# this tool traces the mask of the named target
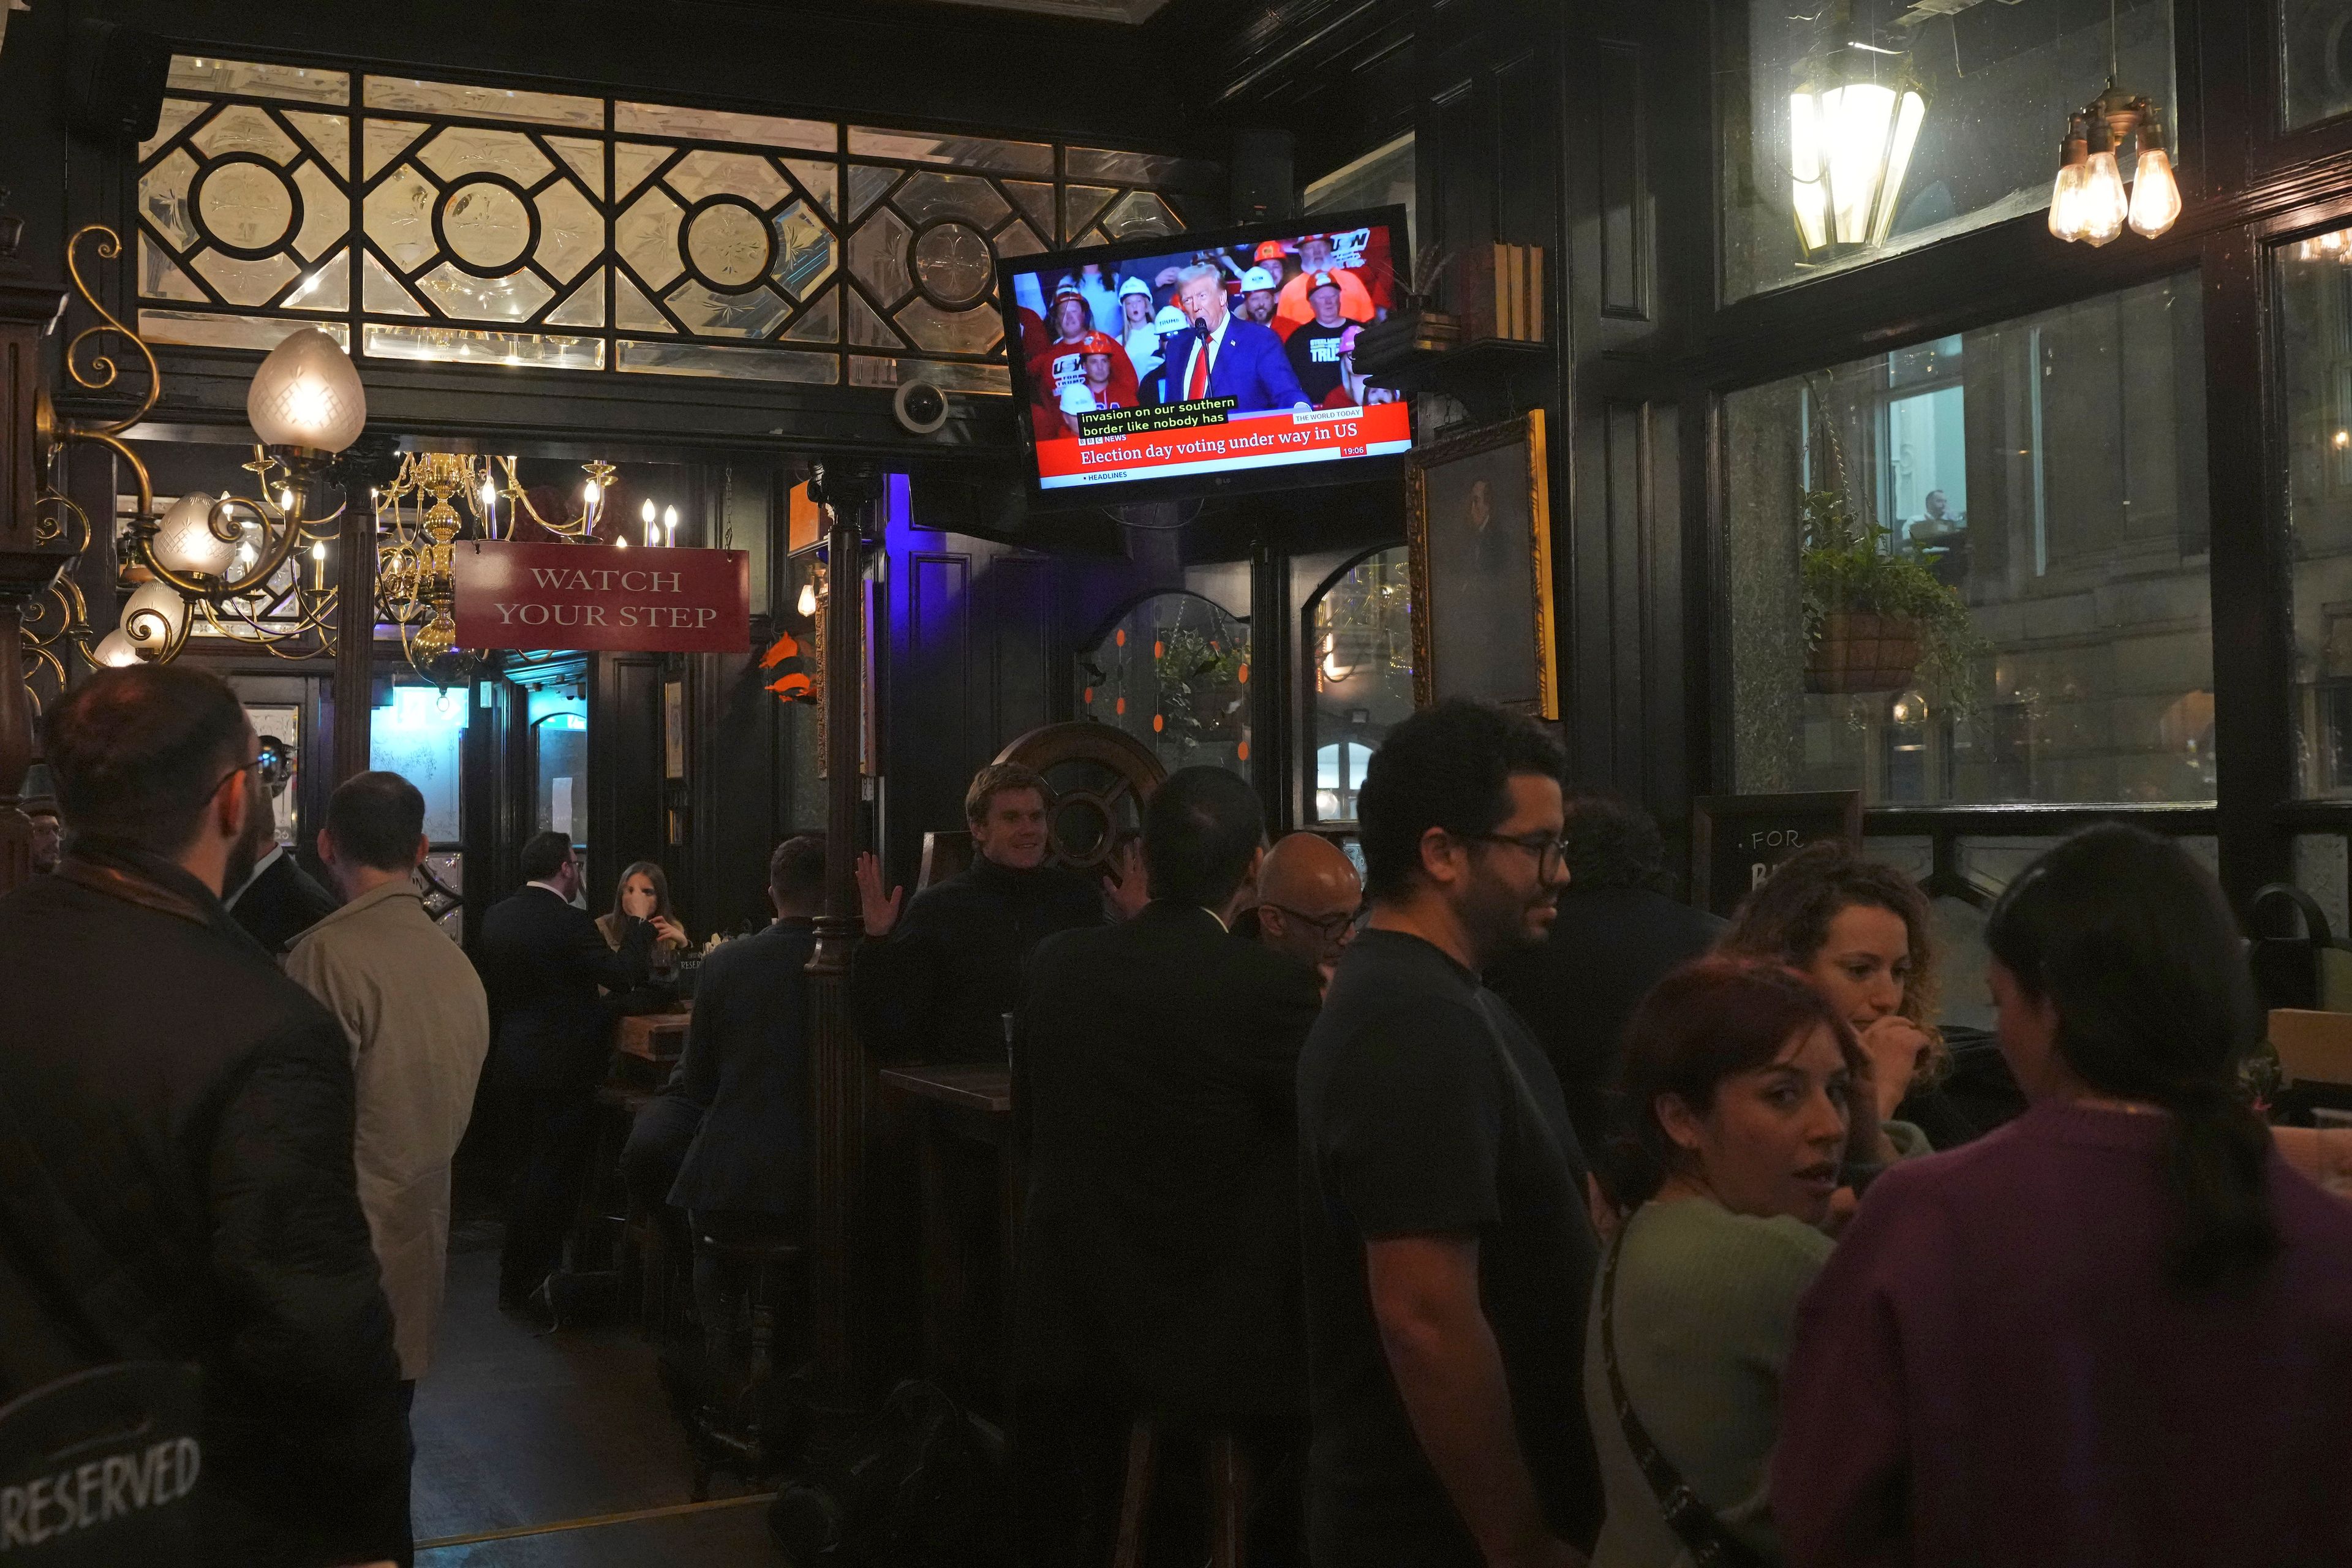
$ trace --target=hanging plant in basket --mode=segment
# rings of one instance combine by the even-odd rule
[[[1924,563],[1908,554],[1884,550],[1887,529],[1856,518],[1835,491],[1802,492],[1802,607],[1808,650],[1805,688],[1811,692],[1842,694],[1896,691],[1919,683],[1959,712],[1972,708],[1969,665],[1984,647],[1959,595],[1936,579]]]

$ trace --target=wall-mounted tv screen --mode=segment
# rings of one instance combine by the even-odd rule
[[[1119,496],[1235,484],[1313,483],[1364,477],[1367,468],[1411,450],[1410,406],[1391,389],[1368,384],[1354,357],[1359,333],[1396,310],[1402,282],[1397,269],[1406,234],[1402,207],[1302,219],[1215,234],[1152,237],[1090,249],[1003,259],[1000,279],[1015,397],[1024,408],[1036,488],[1045,493],[1111,489]]]

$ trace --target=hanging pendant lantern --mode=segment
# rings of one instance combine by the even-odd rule
[[[1902,79],[1891,83],[1878,79],[1880,64],[1892,51],[1850,43],[1811,68],[1811,80],[1790,96],[1790,161],[1793,213],[1803,261],[1817,264],[1884,245],[1889,236],[1905,179],[1926,115],[1926,100],[1916,86]]]

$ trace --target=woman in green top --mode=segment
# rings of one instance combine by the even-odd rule
[[[1780,967],[1717,957],[1688,965],[1659,983],[1631,1024],[1621,1079],[1633,1147],[1624,1156],[1632,1213],[1622,1225],[1589,1317],[1584,1394],[1605,1485],[1607,1516],[1593,1558],[1596,1568],[1664,1568],[1691,1562],[1699,1541],[1733,1543],[1717,1561],[1780,1560],[1765,1485],[1780,1401],[1780,1379],[1799,1299],[1832,1250],[1822,1226],[1839,1190],[1853,1106],[1871,1108],[1868,1064],[1851,1026],[1811,984]],[[1660,1500],[1680,1480],[1700,1504],[1670,1522]]]

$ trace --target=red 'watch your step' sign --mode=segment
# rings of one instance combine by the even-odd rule
[[[454,554],[457,646],[481,649],[739,653],[749,650],[748,553],[739,551],[502,542],[460,542]]]

